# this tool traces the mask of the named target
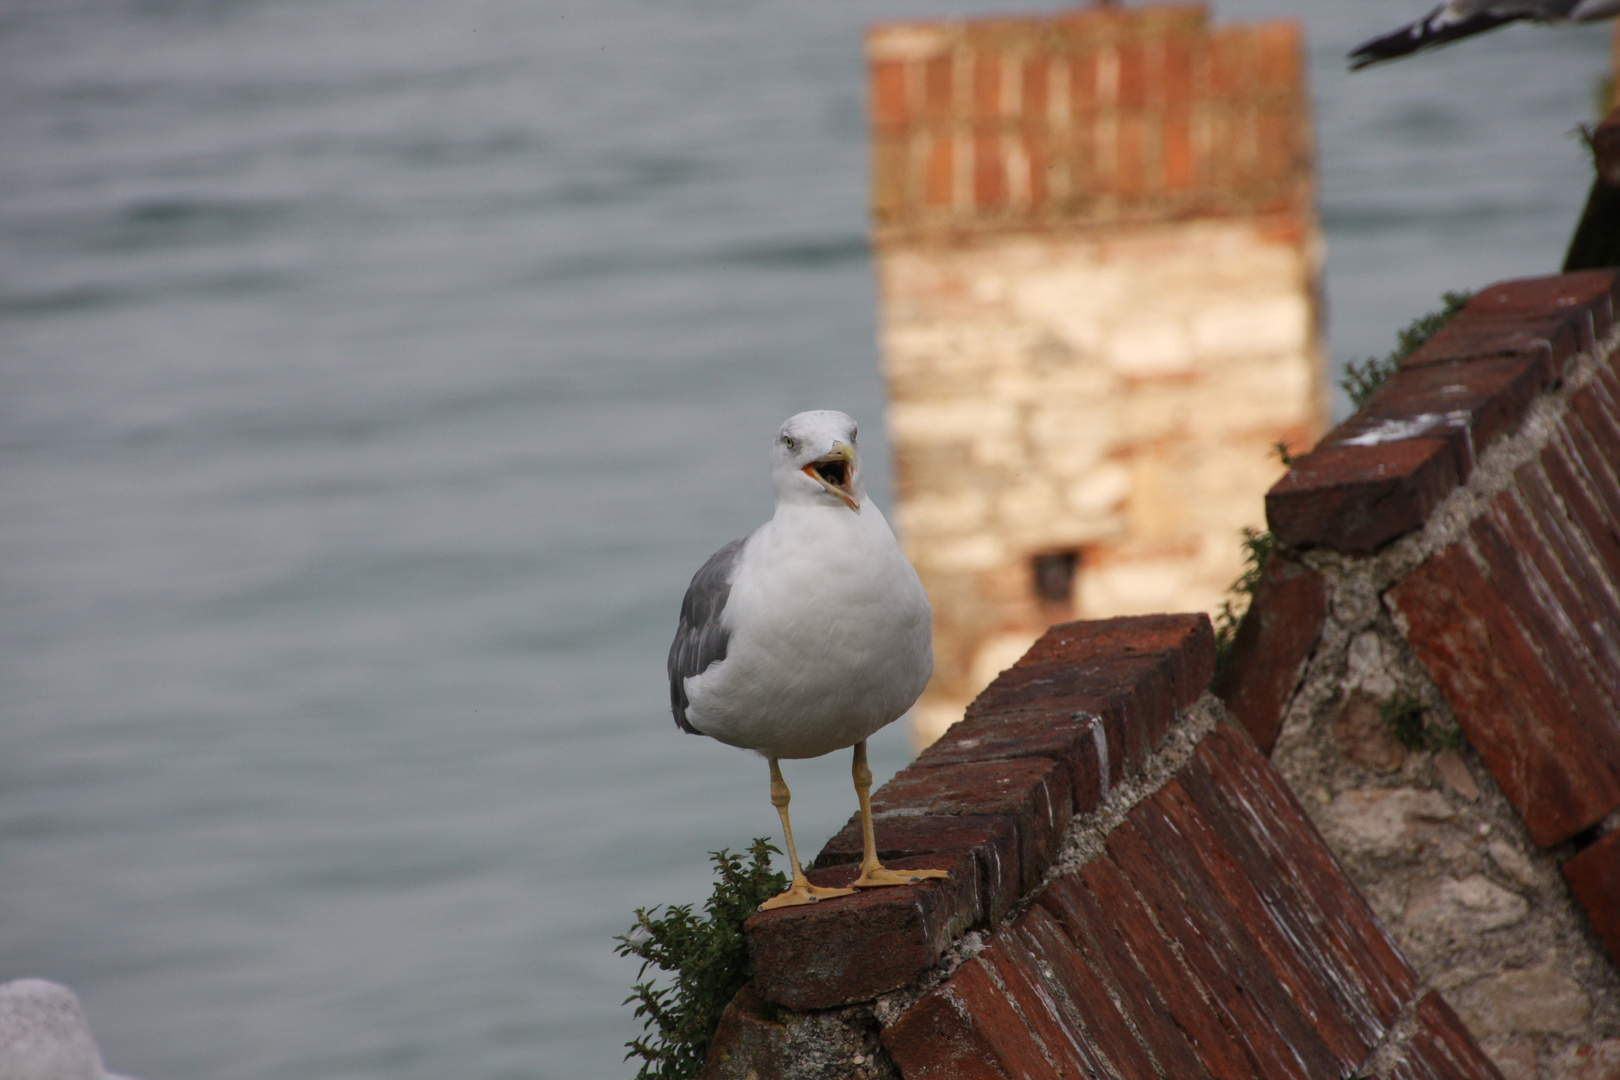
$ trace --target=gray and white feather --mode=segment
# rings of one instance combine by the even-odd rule
[[[67,986],[43,979],[27,978],[0,984],[0,1077],[4,1080],[130,1080],[105,1072],[101,1055],[77,995]]]
[[[696,573],[686,594],[668,662],[672,711],[679,728],[777,758],[813,757],[853,745],[903,714],[921,693],[932,671],[931,615],[925,591],[880,511],[866,499],[853,419],[838,411],[801,412],[784,423],[771,448],[771,479],[777,500],[773,517],[746,538],[724,546]]]
[[[1390,32],[1363,42],[1349,54],[1350,67],[1354,70],[1433,48],[1516,21],[1527,21],[1544,23],[1587,22],[1611,18],[1620,13],[1620,0],[1449,0],[1423,17]]]

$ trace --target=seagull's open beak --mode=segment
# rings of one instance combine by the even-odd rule
[[[836,496],[855,512],[860,513],[860,502],[853,491],[855,467],[855,450],[842,442],[835,442],[831,451],[803,468],[803,472],[819,482],[830,492]]]

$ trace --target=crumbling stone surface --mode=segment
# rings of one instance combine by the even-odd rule
[[[1620,461],[1613,369],[1581,348],[1612,358],[1617,342],[1608,301],[1613,275],[1577,281],[1586,299],[1559,309],[1531,336],[1557,378],[1538,396],[1508,395],[1522,425],[1497,424],[1463,477],[1393,541],[1295,555],[1326,583],[1327,613],[1297,690],[1284,707],[1272,761],[1301,799],[1342,864],[1427,984],[1443,992],[1507,1078],[1554,1080],[1605,1074],[1620,1036],[1620,975],[1600,940],[1609,917],[1620,932],[1620,903],[1605,874],[1620,882],[1620,836],[1610,776],[1620,764],[1605,733],[1620,714],[1610,705],[1620,666],[1610,658],[1620,569],[1620,489],[1612,490]],[[1502,338],[1465,325],[1416,359],[1437,368]],[[1393,733],[1374,713],[1407,702],[1421,712],[1406,734],[1417,744],[1391,748]],[[1558,290],[1536,285],[1490,293],[1492,303],[1542,305]],[[1525,624],[1526,611],[1568,612],[1568,626]]]

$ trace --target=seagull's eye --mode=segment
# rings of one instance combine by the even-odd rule
[[[791,436],[783,436],[782,441],[786,448],[791,451],[797,449],[797,443]]]

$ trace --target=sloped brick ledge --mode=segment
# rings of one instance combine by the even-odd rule
[[[1286,785],[1205,688],[1213,668],[1213,637],[1203,616],[1158,616],[1056,626],[993,684],[941,741],[876,794],[878,847],[897,865],[950,865],[953,879],[754,915],[747,924],[756,980],[727,1008],[705,1077],[1306,1077],[1345,1076],[1451,1078],[1499,1076],[1448,1007],[1420,981],[1339,867]],[[850,879],[858,847],[848,828],[826,846],[811,877],[829,884]]]
[[[1459,1013],[1515,1076],[1584,1077],[1603,1060],[1620,1061],[1620,608],[1620,327],[1616,327],[1617,274],[1609,270],[1503,282],[1483,290],[1359,411],[1323,439],[1267,496],[1268,516],[1282,547],[1268,563],[1218,692],[1287,779],[1424,978],[1455,989]],[[1404,710],[1421,724],[1459,727],[1465,746],[1412,748],[1396,742],[1384,718]],[[1557,1002],[1533,1017],[1515,1001]]]

